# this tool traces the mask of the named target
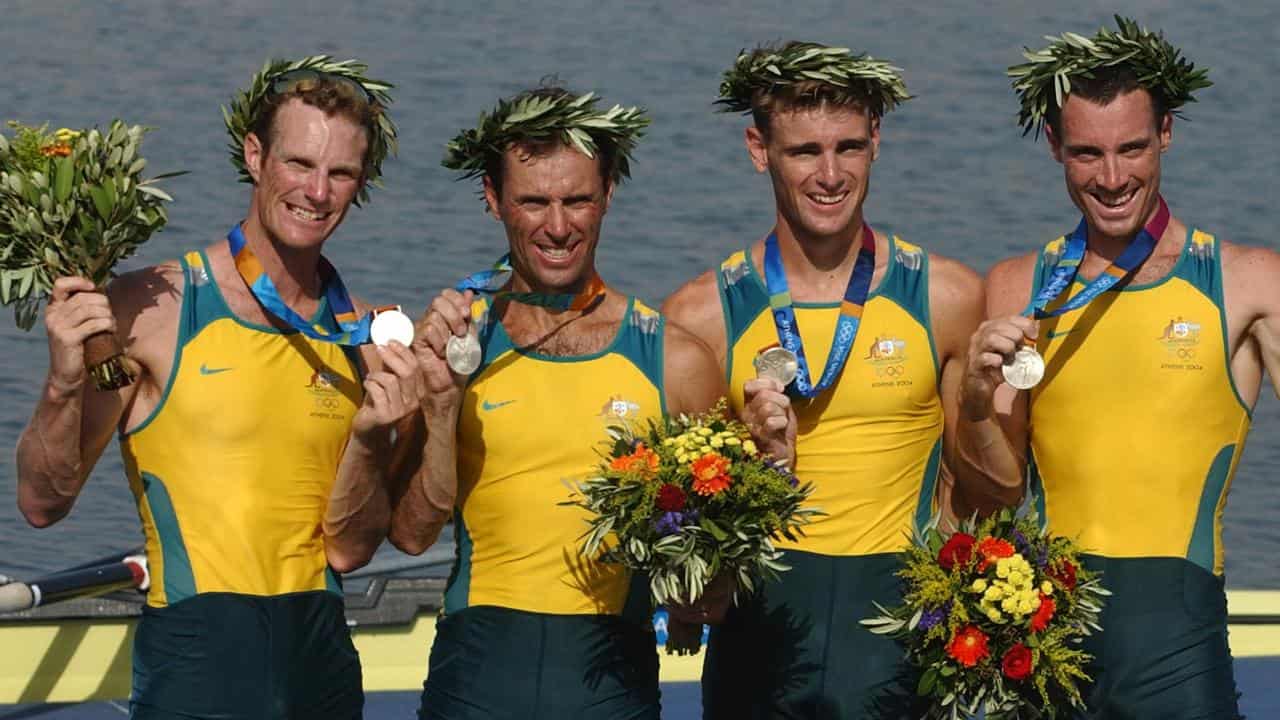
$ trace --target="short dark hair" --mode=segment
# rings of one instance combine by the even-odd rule
[[[367,143],[362,162],[363,174],[366,179],[370,176],[373,149],[378,120],[384,108],[351,80],[322,73],[314,73],[290,83],[288,88],[265,94],[255,121],[250,129],[258,138],[265,154],[269,151],[274,139],[274,122],[279,109],[295,98],[324,112],[329,116],[339,115],[353,121],[364,130]]]
[[[1145,90],[1151,98],[1155,128],[1159,129],[1165,116],[1170,112],[1166,96],[1159,87],[1145,87],[1140,81],[1133,69],[1127,65],[1119,65],[1093,70],[1091,78],[1083,75],[1070,77],[1070,95],[1075,95],[1100,105],[1107,105],[1121,95],[1137,90]],[[1049,101],[1045,116],[1045,120],[1052,130],[1056,138],[1062,138],[1061,109],[1056,102]]]
[[[516,138],[507,147],[493,149],[485,154],[484,173],[491,183],[496,194],[501,197],[505,169],[506,151],[513,148],[517,149],[528,157],[545,156],[565,144],[558,138]],[[596,145],[596,160],[604,187],[607,191],[618,171],[619,149],[615,136],[607,133],[595,133],[585,129]],[[509,100],[514,105],[523,100],[533,98],[553,100],[578,97],[578,95],[559,85],[544,85],[524,90]]]

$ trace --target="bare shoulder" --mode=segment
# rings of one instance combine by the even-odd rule
[[[981,295],[983,284],[980,275],[966,264],[954,259],[931,253],[929,257],[929,284],[931,299],[938,300],[944,303],[960,303],[981,302]]]
[[[1221,241],[1220,250],[1223,275],[1223,288],[1228,311],[1234,315],[1240,310],[1249,315],[1266,315],[1273,316],[1280,311],[1280,283],[1275,283],[1275,278],[1280,275],[1280,253],[1267,248]]]
[[[985,306],[982,281],[979,275],[965,264],[950,258],[931,254],[929,264],[929,297],[931,330],[938,341],[938,351],[941,360],[962,355],[972,333],[982,320]]]
[[[668,318],[665,324],[664,339],[664,372],[668,409],[674,412],[699,412],[712,407],[719,398],[726,394],[725,380],[713,350],[695,334]]]
[[[178,260],[169,260],[161,263],[125,273],[114,278],[106,289],[114,312],[122,325],[127,326],[137,322],[152,322],[167,316],[176,316],[181,303],[183,284],[183,270]]]
[[[987,317],[994,317],[1015,314],[1021,311],[1029,301],[1037,259],[1039,255],[1038,250],[1029,253],[1000,261],[989,270],[985,280],[985,289],[987,312]]]
[[[670,295],[662,304],[661,311],[670,321],[710,342],[724,334],[724,322],[719,295],[717,277],[718,269],[713,268],[686,283]]]
[[[718,368],[712,348],[699,336],[668,316],[665,324],[664,345],[667,366],[675,365],[695,371],[708,371],[704,366],[710,366],[710,372],[718,374]]]

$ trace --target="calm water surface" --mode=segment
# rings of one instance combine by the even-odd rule
[[[1002,73],[1024,44],[1041,46],[1041,36],[1069,29],[1088,34],[1111,19],[1112,5],[1091,0],[1043,5],[1009,2],[916,4],[736,2],[730,11],[672,2],[269,3],[228,0],[216,11],[192,0],[148,3],[55,3],[20,0],[0,8],[0,118],[75,127],[120,118],[156,127],[143,147],[153,172],[186,168],[192,174],[172,181],[172,224],[124,267],[154,263],[218,239],[248,206],[248,188],[236,183],[218,110],[268,57],[324,53],[366,60],[378,76],[398,84],[393,111],[402,133],[401,156],[386,165],[387,188],[350,216],[326,249],[353,291],[378,302],[400,302],[417,312],[439,288],[494,259],[505,245],[500,226],[482,212],[474,184],[458,183],[439,164],[443,143],[496,100],[554,73],[573,88],[599,90],[607,100],[649,107],[656,123],[637,151],[632,183],[618,190],[605,229],[599,261],[609,281],[655,303],[691,276],[765,232],[773,218],[768,182],[752,171],[740,141],[745,119],[712,112],[719,74],[742,46],[795,37],[863,49],[897,62],[917,98],[886,118],[867,216],[935,252],[962,259],[979,270],[1072,228],[1078,219],[1044,143],[1021,137],[1014,120],[1017,104]],[[1274,247],[1277,141],[1271,122],[1279,109],[1275,79],[1280,75],[1280,13],[1272,3],[1203,4],[1146,0],[1124,4],[1148,26],[1161,26],[1195,63],[1210,67],[1215,84],[1178,124],[1164,171],[1164,192],[1179,217],[1236,241]],[[29,529],[15,509],[13,460],[0,464],[0,573],[29,576],[140,542],[138,522],[114,446],[99,463],[72,515],[50,530]],[[1230,586],[1280,588],[1280,487],[1272,479],[1280,454],[1280,406],[1267,386],[1255,412],[1255,428],[1239,467],[1226,516],[1227,574]],[[43,334],[18,332],[6,316],[0,329],[0,446],[9,455],[35,401],[48,362]],[[1100,424],[1098,432],[1130,432]]]

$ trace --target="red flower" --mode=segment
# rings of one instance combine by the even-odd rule
[[[959,631],[955,635],[947,648],[947,654],[961,664],[967,667],[972,667],[982,660],[989,656],[988,641],[987,635],[974,625],[966,625]]]
[[[702,495],[714,495],[728,488],[732,482],[732,478],[728,473],[731,461],[715,452],[708,452],[693,461],[691,467],[693,478],[692,489]]]
[[[1042,593],[1040,595],[1041,604],[1032,617],[1030,623],[1030,628],[1032,632],[1039,632],[1044,630],[1054,615],[1056,606],[1052,598]]]
[[[1010,557],[1016,552],[1013,545],[1007,541],[988,536],[978,543],[977,550],[982,559],[978,567],[979,572],[985,572],[990,565],[994,564],[998,559]]]
[[[647,479],[653,476],[658,469],[660,460],[657,454],[648,448],[642,443],[638,443],[636,447],[632,453],[613,459],[610,464],[610,469],[621,472],[637,474]]]
[[[658,509],[668,512],[674,512],[682,510],[685,506],[686,502],[686,495],[682,489],[674,485],[668,484],[664,484],[659,490],[657,494],[655,503]]]
[[[949,571],[957,564],[964,565],[971,559],[975,538],[969,534],[957,532],[950,537],[944,546],[940,549],[937,560],[939,565],[944,569]]]
[[[1005,676],[1013,680],[1018,681],[1025,679],[1030,675],[1033,668],[1033,656],[1031,651],[1021,643],[1017,643],[1006,652],[1002,660],[1002,671]]]
[[[1077,582],[1077,568],[1069,561],[1064,560],[1059,564],[1052,567],[1048,570],[1048,574],[1060,583],[1063,587],[1069,591],[1075,589]]]

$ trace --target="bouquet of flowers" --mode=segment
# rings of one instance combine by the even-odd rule
[[[1074,542],[1044,531],[1033,511],[1020,515],[1007,508],[984,521],[963,521],[958,531],[946,538],[936,527],[936,520],[916,534],[899,575],[905,582],[904,604],[890,609],[877,605],[880,616],[860,621],[874,633],[896,636],[905,645],[908,661],[922,671],[916,694],[931,701],[926,718],[972,718],[982,709],[989,720],[1054,717],[1067,706],[1083,708],[1078,682],[1090,680],[1084,668],[1092,658],[1079,647],[1082,637],[1101,629],[1097,622],[1106,591],[1097,576],[1082,567]]]
[[[168,222],[163,202],[173,199],[152,183],[177,172],[145,180],[140,177],[147,161],[137,155],[146,127],[128,126],[117,120],[104,133],[95,128],[79,131],[62,128],[50,135],[46,128],[7,123],[16,132],[10,141],[0,132],[0,304],[14,305],[18,327],[28,331],[34,324],[41,301],[47,298],[57,276],[81,275],[102,288],[111,276],[112,268]],[[133,380],[115,336],[102,332],[86,342],[86,366],[98,389],[117,389]]]
[[[584,553],[647,574],[655,603],[681,605],[694,603],[714,579],[726,578],[748,593],[759,580],[772,579],[789,568],[780,562],[781,552],[772,545],[775,537],[794,539],[820,510],[802,507],[813,486],[801,483],[785,467],[759,452],[744,424],[728,418],[724,400],[705,415],[666,417],[642,427],[613,426],[596,475],[575,484],[575,498],[567,503],[585,508],[594,515],[585,534]],[[668,652],[697,651],[674,636],[667,643]]]

